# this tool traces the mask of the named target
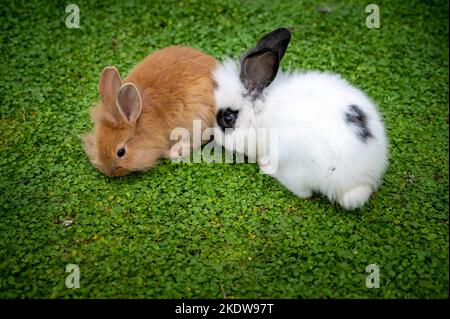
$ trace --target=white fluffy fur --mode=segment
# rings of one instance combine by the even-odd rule
[[[218,110],[228,108],[239,110],[234,131],[223,133],[220,129],[216,129],[215,140],[230,151],[245,152],[239,145],[233,145],[233,140],[243,140],[246,132],[235,128],[277,128],[280,135],[278,146],[278,169],[272,176],[297,195],[305,198],[311,196],[313,192],[321,192],[332,201],[336,201],[345,209],[354,209],[362,206],[369,198],[372,192],[376,190],[384,173],[387,163],[387,141],[382,121],[376,107],[364,93],[349,84],[339,76],[322,72],[290,73],[279,72],[276,78],[263,92],[262,96],[255,101],[245,96],[246,92],[239,78],[239,67],[232,60],[227,60],[216,69],[214,75],[218,85],[215,95]],[[366,115],[368,126],[373,137],[364,142],[358,137],[358,127],[346,122],[345,114],[351,104],[357,105]],[[246,154],[253,157],[257,154]]]

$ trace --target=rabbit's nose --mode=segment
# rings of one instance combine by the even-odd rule
[[[129,171],[120,167],[116,167],[112,168],[112,169],[110,177],[111,176],[119,177],[122,176],[126,175],[130,172]]]

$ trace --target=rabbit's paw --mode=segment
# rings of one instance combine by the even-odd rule
[[[300,188],[294,191],[295,195],[296,195],[301,198],[310,198],[313,194],[313,193],[310,189],[306,188]]]
[[[269,157],[265,157],[258,159],[258,164],[262,173],[270,175],[273,175],[276,171],[276,166],[275,168],[272,162],[271,162]]]
[[[344,208],[348,210],[352,210],[361,207],[369,198],[372,192],[372,188],[368,185],[358,185],[353,187],[342,194],[338,199],[339,204]]]
[[[189,157],[191,152],[191,147],[189,142],[187,142],[182,144],[178,144],[177,147],[173,147],[169,150],[167,150],[164,154],[165,159],[177,160]]]

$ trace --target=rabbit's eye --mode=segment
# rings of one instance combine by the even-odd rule
[[[217,115],[217,121],[222,130],[225,130],[225,128],[234,128],[234,127],[238,114],[239,111],[235,111],[229,108],[225,109],[227,110],[220,110]]]
[[[117,156],[119,157],[123,157],[126,153],[126,149],[123,147],[122,147],[118,149],[117,152]]]

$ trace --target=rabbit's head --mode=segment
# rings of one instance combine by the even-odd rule
[[[257,113],[264,108],[264,91],[270,85],[277,75],[279,64],[287,48],[291,36],[289,31],[284,28],[279,28],[265,35],[260,39],[256,46],[245,53],[241,59],[239,68],[232,60],[227,60],[215,70],[214,75],[217,85],[215,92],[216,106],[217,104],[215,141],[227,149],[252,156],[246,146],[247,143],[252,143],[256,139],[255,132],[257,125]]]
[[[137,128],[137,124],[141,114],[142,106],[141,96],[136,86],[131,83],[123,83],[116,68],[112,67],[106,67],[102,72],[100,77],[99,84],[100,102],[92,111],[91,116],[94,123],[94,131],[84,136],[84,149],[93,165],[100,171],[109,176],[121,176],[133,171],[147,169],[153,158],[155,163],[160,155],[157,151],[152,152],[152,148],[148,145],[146,145],[147,141],[138,135]],[[144,157],[146,163],[141,162]]]

